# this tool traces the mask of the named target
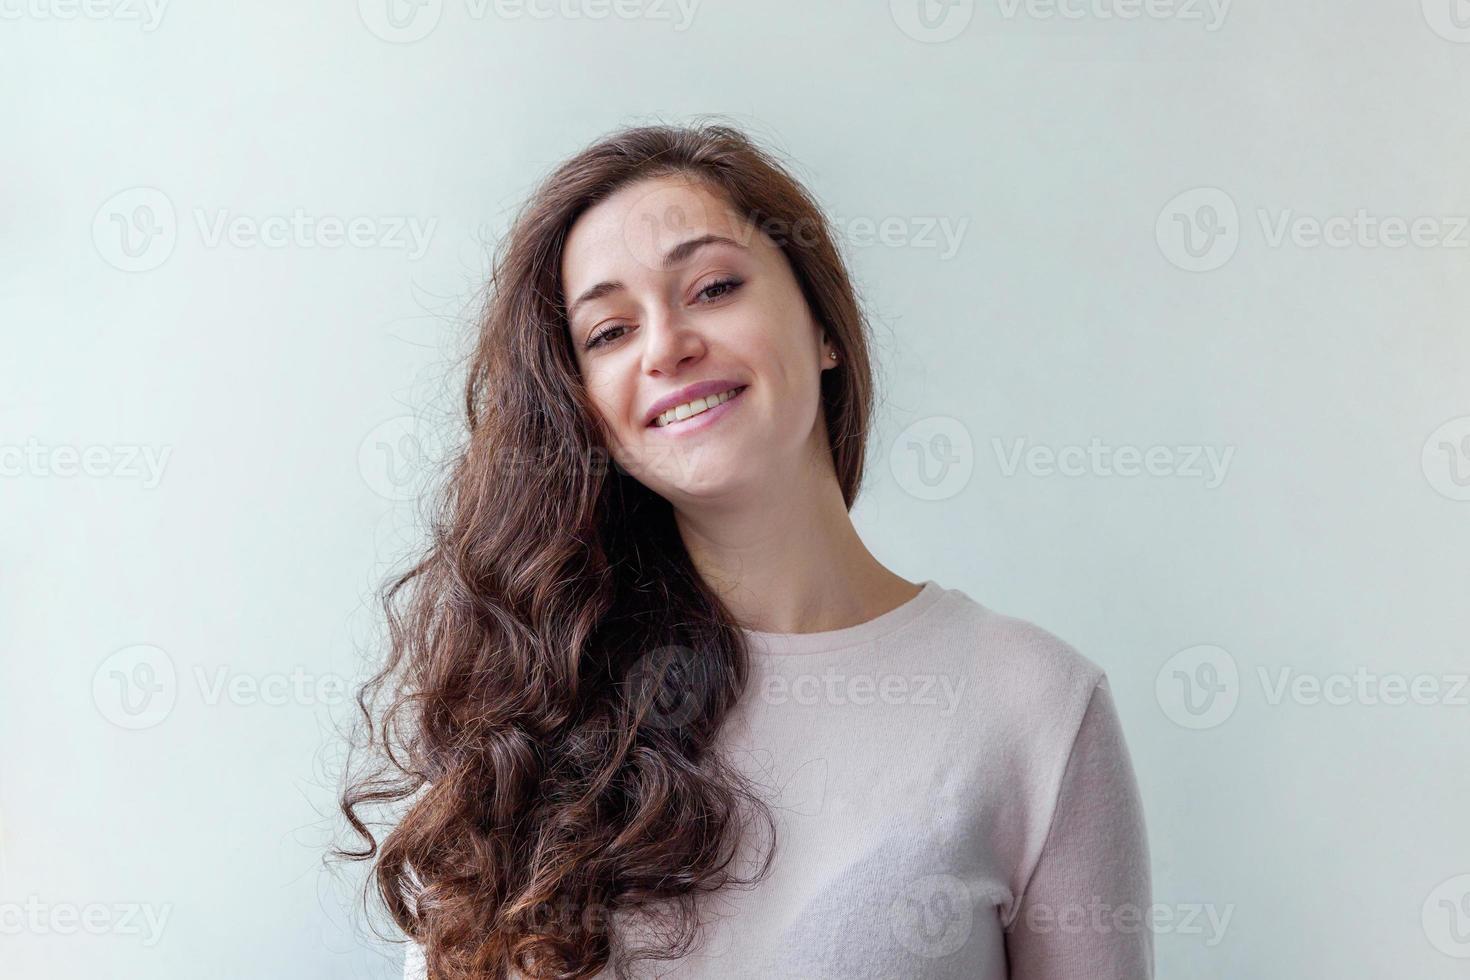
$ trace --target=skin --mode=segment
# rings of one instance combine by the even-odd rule
[[[687,177],[660,177],[627,185],[580,216],[570,231],[563,255],[560,286],[572,308],[568,328],[579,370],[605,430],[610,452],[628,473],[672,504],[679,531],[698,572],[747,629],[803,634],[863,623],[913,598],[921,587],[889,571],[865,548],[844,505],[820,411],[820,372],[840,365],[828,355],[835,349],[816,321],[778,244],[736,215],[717,191]],[[749,386],[724,417],[706,429],[677,437],[646,427],[643,420],[654,400],[694,382],[720,378]],[[662,260],[672,247],[709,233],[731,239],[734,244],[705,244],[667,270]],[[590,302],[575,303],[591,286],[608,281],[618,285]]]

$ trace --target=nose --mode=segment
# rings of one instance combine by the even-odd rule
[[[642,324],[644,372],[673,375],[689,362],[697,360],[705,352],[705,342],[696,327],[683,316],[681,311],[663,303],[649,309]]]

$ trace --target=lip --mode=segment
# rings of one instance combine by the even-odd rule
[[[723,392],[732,388],[741,387],[742,383],[725,379],[713,379],[706,381],[698,382],[677,390],[655,401],[647,410],[644,417],[644,427],[654,427],[655,420],[666,411],[677,406],[694,400]]]
[[[677,438],[700,432],[715,424],[725,415],[734,410],[742,402],[747,386],[736,386],[741,388],[738,394],[714,407],[708,409],[696,416],[662,427],[651,426],[650,430],[659,438]]]

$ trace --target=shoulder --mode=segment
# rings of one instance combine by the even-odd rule
[[[1104,668],[1063,638],[1033,621],[992,609],[957,588],[949,588],[940,604],[945,615],[936,618],[949,646],[990,707],[1020,709],[1029,715],[1043,708],[1074,723],[1079,723],[1095,688],[1106,679]]]
[[[1124,771],[1113,764],[1126,752],[1119,738],[1105,669],[1054,632],[1030,620],[991,609],[957,589],[949,589],[945,602],[944,629],[961,661],[953,669],[963,670],[968,690],[966,725],[975,741],[986,796],[997,801],[987,813],[987,840],[1004,868],[1010,896],[1003,906],[1003,918],[1008,927],[1018,906],[1014,899],[1024,894],[1061,808],[1089,810],[1092,786],[1087,775],[1096,764],[1113,773]],[[1079,795],[1068,798],[1064,792],[1067,772],[1077,758]]]
[[[986,764],[1026,805],[1041,807],[1053,798],[1089,711],[1099,697],[1106,697],[1106,672],[1070,642],[1033,621],[987,607],[959,589],[948,589],[929,624],[928,649],[921,654],[926,662],[937,651],[944,651],[932,661],[962,694],[957,725],[973,740]]]

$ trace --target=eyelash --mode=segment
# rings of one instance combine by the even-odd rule
[[[729,287],[713,299],[706,302],[712,302],[729,295],[743,285],[743,281],[734,277],[727,277],[711,283],[702,289],[698,295],[703,295],[711,290],[723,287]],[[621,324],[616,324],[588,339],[584,346],[587,351],[611,342],[606,337],[615,331],[626,327]]]

